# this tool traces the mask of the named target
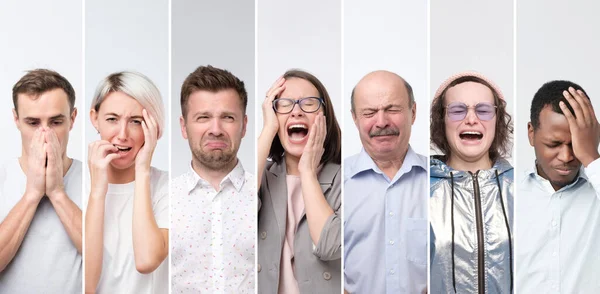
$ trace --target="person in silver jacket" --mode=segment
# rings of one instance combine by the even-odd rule
[[[501,91],[491,80],[476,72],[464,72],[452,76],[439,87],[432,103],[431,116],[431,144],[441,155],[432,156],[430,160],[430,221],[431,231],[430,246],[431,278],[430,293],[511,293],[513,286],[512,224],[513,220],[513,168],[504,157],[509,154],[513,129],[510,115],[506,111],[506,103]]]

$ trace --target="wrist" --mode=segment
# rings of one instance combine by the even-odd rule
[[[53,202],[55,201],[65,199],[63,198],[68,197],[63,187],[59,188],[58,188],[48,193],[47,194],[48,198]]]
[[[28,191],[26,190],[23,196],[23,197],[29,204],[33,204],[37,205],[43,197],[44,196],[43,193]]]
[[[597,151],[592,154],[588,156],[584,157],[586,158],[581,160],[581,161],[584,166],[585,167],[587,168],[590,163],[591,165],[591,163],[599,158],[600,158],[600,154]]]

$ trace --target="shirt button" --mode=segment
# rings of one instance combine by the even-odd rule
[[[392,268],[390,271],[391,276],[392,274],[393,276],[395,272]]]
[[[554,219],[551,224],[552,224],[553,227],[556,227],[557,225],[557,223]]]
[[[331,274],[328,272],[324,272],[323,274],[323,278],[326,280],[330,280],[331,278]]]
[[[264,239],[262,240],[266,239],[267,235],[266,231],[263,231],[261,234],[261,239]]]
[[[390,211],[389,214],[389,216],[393,216],[394,214],[394,213]]]
[[[260,272],[261,270],[261,266],[259,263],[257,266],[257,271]]]
[[[552,254],[553,257],[556,257],[557,256],[557,252],[555,250]]]
[[[394,245],[394,241],[393,240],[389,240],[389,244],[392,245]]]

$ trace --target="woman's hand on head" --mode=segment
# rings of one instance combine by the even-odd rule
[[[285,79],[281,76],[272,86],[267,92],[265,99],[262,105],[263,117],[263,128],[262,133],[271,137],[274,138],[277,133],[279,128],[279,124],[276,112],[273,108],[273,101],[282,93],[285,88]]]
[[[139,151],[135,159],[136,171],[143,170],[149,170],[151,165],[152,157],[157,143],[158,137],[158,128],[156,120],[144,109],[142,113],[144,119],[142,122],[142,127],[144,135],[145,140],[143,145]]]
[[[301,157],[298,166],[299,171],[301,175],[305,174],[310,175],[316,175],[316,172],[324,152],[324,144],[327,133],[324,114],[321,111],[317,116],[309,132],[309,137],[305,146]]]

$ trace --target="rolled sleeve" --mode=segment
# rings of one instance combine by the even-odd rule
[[[341,202],[341,191],[340,172],[338,171],[333,180],[332,187],[326,194],[328,201],[334,210],[333,214],[329,216],[325,223],[321,232],[318,244],[315,245],[313,249],[313,254],[323,261],[327,261],[339,259],[341,258],[341,220],[340,216]]]

